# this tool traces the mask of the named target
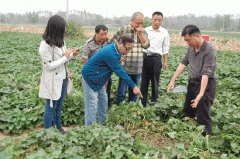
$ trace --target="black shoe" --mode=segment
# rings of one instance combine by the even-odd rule
[[[211,133],[202,132],[201,134],[205,137],[206,135],[210,135],[211,137],[212,133],[210,134]]]
[[[63,130],[63,129],[62,127],[59,131],[63,134],[62,135],[66,134],[67,132]]]
[[[206,136],[206,132],[202,132],[202,136],[206,137],[204,136]]]

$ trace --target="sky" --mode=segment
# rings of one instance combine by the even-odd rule
[[[229,0],[225,1],[215,0],[167,0],[147,0],[149,1],[140,0],[136,1],[132,0],[69,0],[69,10],[75,10],[86,11],[92,13],[96,13],[101,15],[104,17],[120,17],[125,15],[128,16],[132,16],[133,13],[137,11],[142,12],[144,16],[151,17],[152,13],[156,11],[162,12],[164,16],[173,16],[191,14],[198,16],[204,15],[209,16],[213,16],[217,14],[223,15],[226,14],[232,14],[236,16],[240,17],[239,0]],[[31,12],[35,11],[48,10],[53,12],[62,11],[66,11],[67,5],[67,0],[4,0],[4,2],[0,2],[0,13],[20,13]]]

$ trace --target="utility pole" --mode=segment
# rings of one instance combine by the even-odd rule
[[[225,30],[224,28],[224,24],[225,18],[223,14],[223,32]]]
[[[69,0],[67,0],[67,4],[66,13],[66,21],[68,21],[69,17]]]

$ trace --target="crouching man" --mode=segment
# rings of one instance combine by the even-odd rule
[[[85,126],[91,125],[97,121],[97,117],[100,124],[101,124],[105,121],[108,107],[108,99],[104,85],[108,81],[114,71],[120,78],[126,81],[133,90],[134,94],[142,96],[140,90],[123,69],[119,62],[122,55],[127,55],[132,48],[134,39],[128,35],[125,35],[119,39],[118,43],[109,44],[100,50],[90,59],[88,61],[84,66],[82,70],[83,82],[84,95],[85,107]]]

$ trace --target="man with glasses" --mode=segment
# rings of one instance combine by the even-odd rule
[[[132,37],[134,39],[133,46],[128,55],[124,56],[124,61],[121,63],[123,68],[131,79],[132,79],[137,86],[139,83],[142,71],[143,59],[143,49],[145,49],[149,48],[150,44],[147,33],[143,28],[144,18],[143,14],[139,12],[135,12],[133,15],[129,26],[125,26],[120,29],[112,38],[110,41],[110,43],[116,42],[119,37],[124,35],[128,35]],[[119,80],[119,84],[117,94],[117,105],[118,105],[123,101],[125,100],[125,96],[127,88],[128,88],[128,84],[126,80],[120,78]],[[128,102],[132,101],[136,102],[137,98],[137,97],[130,88],[129,91]]]
[[[163,66],[165,71],[166,71],[168,67],[167,63],[169,48],[169,35],[167,30],[161,27],[161,25],[163,21],[163,14],[160,12],[154,12],[152,15],[152,26],[146,27],[145,30],[147,31],[149,39],[150,39],[151,46],[146,50],[144,50],[144,57],[142,74],[141,91],[143,95],[142,102],[143,106],[145,107],[148,102],[148,90],[149,82],[151,79],[152,89],[152,95],[151,102],[156,102],[159,96],[159,79],[161,74],[162,62],[162,57],[163,55],[164,62]]]
[[[113,43],[106,46],[99,51],[86,63],[82,69],[83,83],[84,96],[85,106],[85,126],[91,125],[97,121],[97,117],[98,115],[98,120],[101,125],[105,121],[107,112],[107,96],[104,85],[108,81],[111,76],[113,72],[122,79],[127,82],[127,84],[131,87],[134,94],[142,96],[140,91],[137,86],[126,73],[123,69],[119,62],[122,55],[127,55],[132,48],[134,40],[129,35],[125,35],[119,39],[119,43]]]

